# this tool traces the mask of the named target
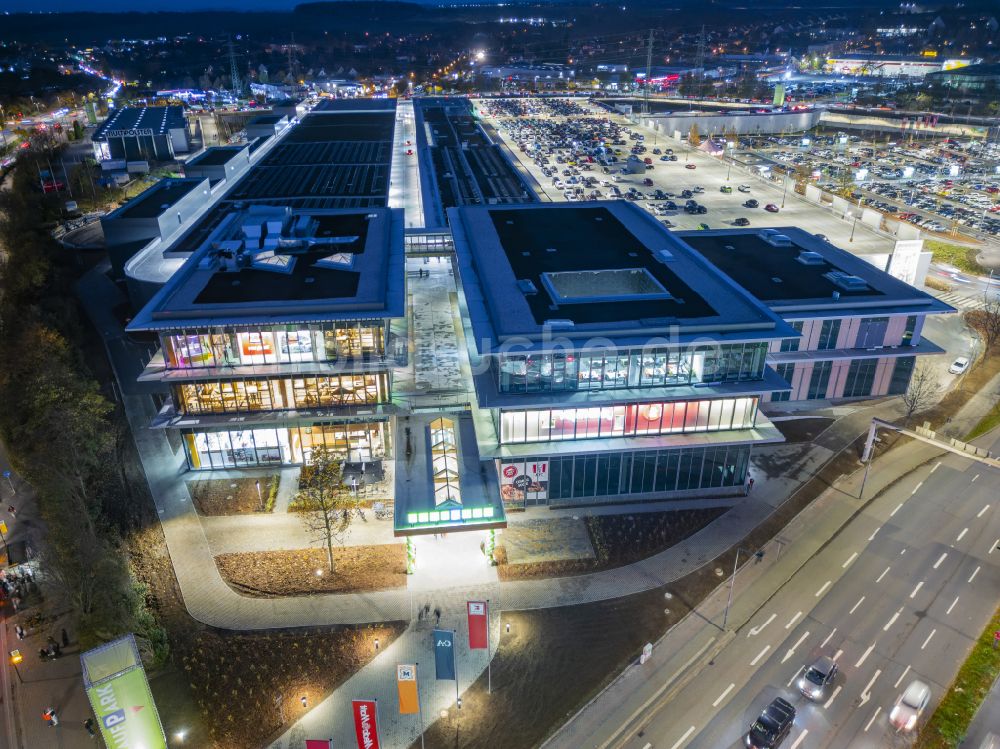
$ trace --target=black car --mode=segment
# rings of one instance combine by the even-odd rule
[[[759,207],[759,202],[755,199],[749,199],[743,203],[743,206],[749,208],[754,208]]]
[[[751,749],[777,749],[789,734],[796,714],[795,707],[781,697],[777,697],[766,707],[747,733],[744,740],[745,746]]]
[[[678,208],[675,202],[668,200],[663,205],[664,209],[669,210],[677,210]]]
[[[694,197],[693,196],[693,194],[691,190],[686,189],[681,191],[680,196],[681,198],[685,198],[685,199]]]
[[[750,225],[750,221],[745,217],[740,217],[733,220],[733,225],[743,227]]]

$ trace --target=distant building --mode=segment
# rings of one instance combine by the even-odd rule
[[[541,64],[535,65],[485,66],[480,69],[481,74],[488,78],[547,84],[557,81],[576,80],[576,70],[570,66],[559,64]]]
[[[991,90],[995,93],[1000,87],[1000,63],[970,65],[956,69],[936,72],[928,75],[927,80],[928,84],[938,83],[963,93],[976,94]]]
[[[972,58],[945,58],[930,56],[910,56],[884,55],[873,53],[853,54],[827,58],[827,67],[834,73],[848,75],[862,75],[921,78],[931,73],[952,70],[980,62],[980,60]]]
[[[188,153],[190,148],[183,106],[162,106],[158,107],[125,107],[116,111],[97,129],[92,138],[95,157],[98,161],[115,160],[138,161],[173,161],[177,154]]]

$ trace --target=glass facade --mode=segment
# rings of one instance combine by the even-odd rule
[[[169,333],[160,336],[167,368],[180,369],[301,362],[323,362],[383,355],[385,351],[385,331],[382,321],[349,321],[265,327],[255,329],[223,327],[209,331],[203,329]]]
[[[819,361],[814,364],[809,383],[806,399],[825,399],[832,369],[832,361]]]
[[[754,426],[757,409],[757,397],[743,397],[708,400],[612,405],[600,407],[518,410],[501,410],[499,430],[501,444],[508,444],[678,433],[747,429]]]
[[[690,349],[646,348],[633,350],[581,353],[548,353],[532,355],[499,355],[491,359],[499,391],[506,393],[619,389],[689,385],[697,383],[760,380],[763,376],[767,346],[766,342],[697,347]]]
[[[500,467],[500,476],[522,476],[525,464],[534,468],[534,475],[538,477],[524,492],[514,491],[502,493],[506,502],[518,504],[545,504],[554,500],[579,500],[589,498],[631,495],[662,495],[674,492],[729,487],[741,487],[745,483],[751,448],[747,445],[651,450],[630,452],[529,458],[521,461],[503,461]]]
[[[828,350],[835,349],[841,326],[841,319],[834,319],[832,320],[824,320],[821,325],[821,329],[816,348],[818,350]]]
[[[799,350],[801,338],[789,338],[787,339],[782,339],[780,346],[780,352],[794,352]],[[795,321],[790,323],[790,326],[797,332],[801,334],[803,327],[803,321]]]
[[[795,363],[782,363],[776,365],[775,369],[777,373],[791,385],[795,367]],[[773,391],[771,394],[771,402],[777,402],[786,401],[790,400],[791,391]]]
[[[339,454],[345,461],[358,463],[376,461],[391,456],[388,444],[389,431],[385,422],[361,423],[321,423],[208,431],[182,430],[190,469],[199,470],[267,465],[293,465],[308,462],[314,447],[322,445]]]
[[[916,358],[911,356],[909,357],[900,357],[896,360],[888,389],[888,395],[900,395],[905,393],[908,387],[915,366]]]
[[[865,397],[871,395],[871,393],[878,364],[878,359],[855,359],[850,364],[845,382],[843,397]]]
[[[385,403],[390,400],[388,373],[367,373],[362,374],[331,376],[235,380],[220,380],[184,383],[173,387],[174,400],[180,412],[191,414],[247,412]]]

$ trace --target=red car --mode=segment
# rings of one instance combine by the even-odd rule
[[[687,169],[696,169],[696,165],[692,163],[689,163],[685,165],[686,170]]]
[[[774,204],[767,204],[764,209],[768,212],[775,213],[779,213],[779,207]]]
[[[647,178],[643,180],[643,182],[644,186],[651,187],[652,187],[654,183],[651,179]]]

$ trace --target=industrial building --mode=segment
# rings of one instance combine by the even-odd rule
[[[980,63],[979,59],[961,58],[946,58],[935,56],[909,56],[859,53],[827,58],[826,68],[833,73],[845,75],[869,75],[876,76],[921,78],[935,72],[955,70],[968,65]]]
[[[178,154],[187,154],[190,148],[183,106],[160,106],[156,107],[125,107],[116,111],[101,124],[92,136],[95,158],[99,161],[117,160],[132,161],[173,161]]]

